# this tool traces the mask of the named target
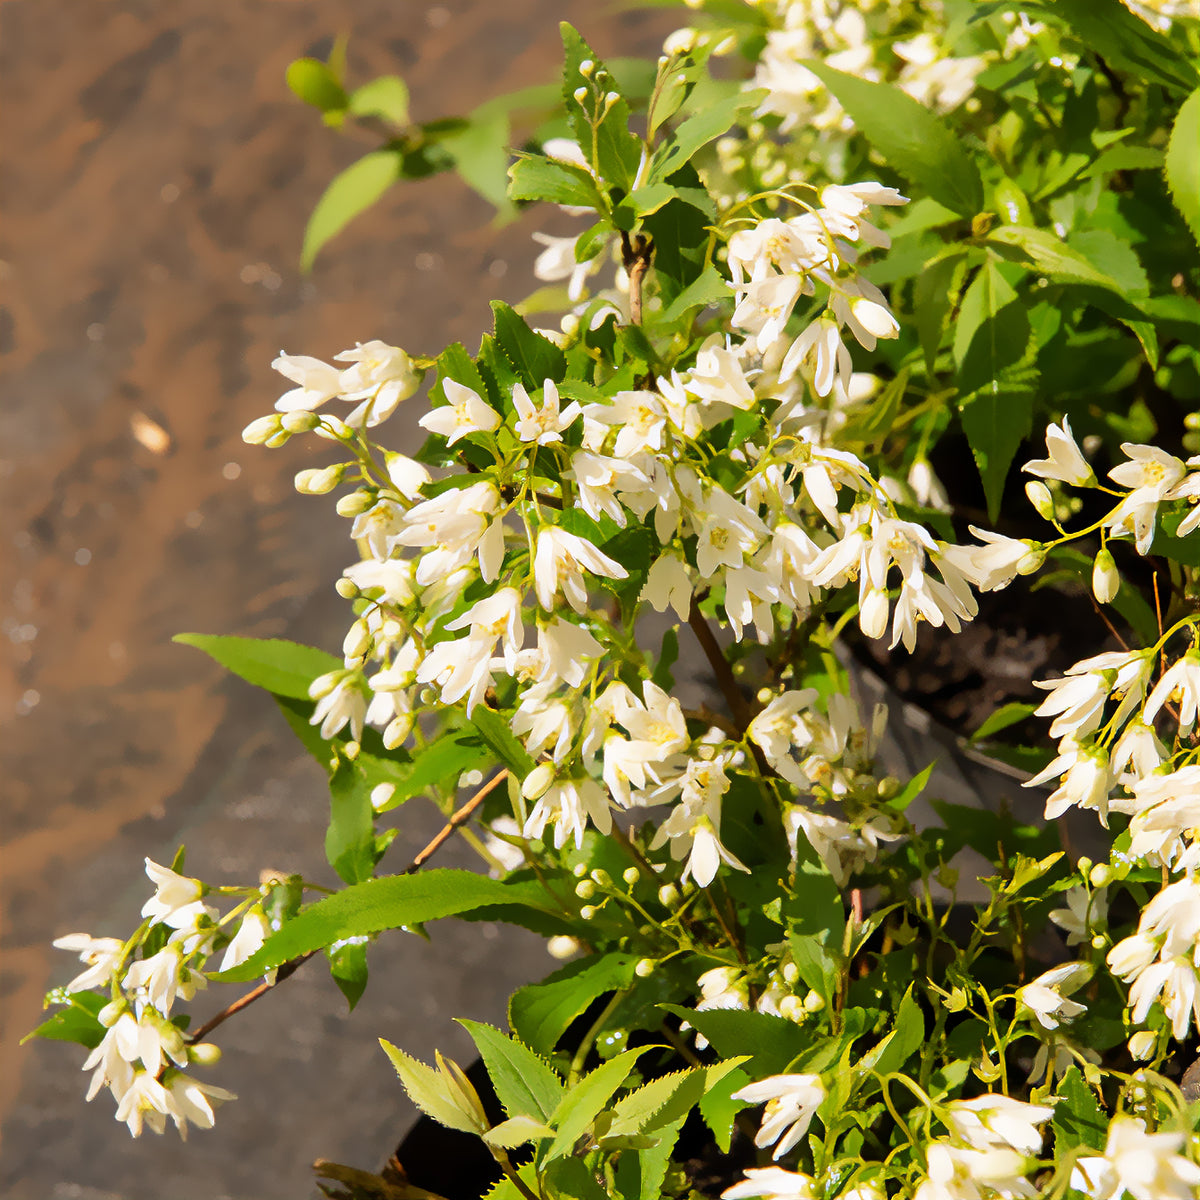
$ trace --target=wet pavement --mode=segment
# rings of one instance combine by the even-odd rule
[[[351,81],[398,71],[410,85],[416,118],[463,112],[501,92],[554,78],[559,18],[575,20],[603,53],[654,52],[673,15],[602,17],[582,0],[420,3],[391,0],[123,0],[0,0],[0,539],[0,1194],[11,1200],[290,1200],[315,1194],[307,1164],[318,1155],[376,1168],[412,1114],[374,1040],[380,1034],[417,1053],[470,1053],[451,1015],[501,1021],[506,991],[551,966],[537,942],[500,929],[435,924],[432,945],[402,934],[386,935],[372,951],[373,983],[353,1015],[317,962],[219,1031],[226,1060],[204,1076],[241,1094],[209,1133],[131,1141],[104,1096],[85,1106],[80,1047],[15,1041],[38,1020],[44,990],[71,977],[71,958],[48,947],[52,937],[79,929],[105,936],[130,931],[148,890],[140,858],[166,859],[186,840],[191,870],[211,881],[248,881],[266,867],[328,877],[321,850],[327,791],[268,701],[170,637],[183,630],[297,638],[336,650],[347,614],[331,583],[354,554],[330,501],[295,496],[292,473],[328,460],[302,438],[279,452],[243,446],[238,433],[287,386],[268,366],[279,349],[324,356],[376,336],[428,353],[457,338],[472,346],[488,322],[488,298],[518,299],[532,289],[533,217],[497,232],[488,206],[450,177],[400,187],[332,244],[307,279],[296,268],[304,222],[327,180],[372,144],[330,132],[282,86],[286,63],[348,32]],[[408,812],[395,860],[420,847],[438,823],[436,813]],[[413,446],[415,413],[394,418],[393,444]],[[457,846],[439,861],[470,866]]]

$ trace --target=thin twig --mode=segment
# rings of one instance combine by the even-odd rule
[[[689,617],[689,624],[697,638],[716,678],[734,721],[742,732],[747,727],[751,718],[749,707],[733,674],[732,669],[693,596]]]
[[[652,241],[644,235],[639,234],[632,240],[627,232],[623,231],[621,235],[623,264],[629,276],[630,300],[630,324],[641,325],[643,316],[642,287],[643,279],[650,265],[653,251]]]
[[[499,772],[486,784],[464,805],[452,814],[445,826],[416,856],[403,873],[410,874],[420,869],[450,837],[454,831],[467,821],[490,793],[508,778],[509,772],[506,768]]]
[[[316,954],[315,949],[278,967],[274,981],[261,984],[226,1007],[188,1036],[188,1043],[195,1044],[230,1017],[248,1006],[288,978],[304,963]]]

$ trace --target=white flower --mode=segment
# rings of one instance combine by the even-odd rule
[[[779,1159],[797,1144],[807,1131],[812,1117],[828,1094],[818,1074],[783,1074],[753,1083],[733,1094],[733,1098],[756,1104],[766,1102],[762,1123],[755,1139],[755,1145],[761,1148],[777,1143],[773,1157]]]
[[[1061,428],[1054,424],[1049,425],[1046,432],[1048,459],[1028,461],[1021,469],[1026,473],[1046,479],[1057,480],[1078,486],[1092,486],[1096,481],[1094,471],[1083,456],[1073,436],[1068,419],[1064,416]]]
[[[1122,1115],[1114,1118],[1110,1125],[1103,1156],[1084,1156],[1077,1161],[1069,1185],[1092,1200],[1115,1200],[1127,1196],[1133,1200],[1193,1200],[1200,1182],[1200,1168],[1181,1153],[1188,1139],[1184,1131],[1149,1133],[1138,1118]]]
[[[722,1010],[747,1010],[749,1006],[748,985],[743,973],[732,967],[717,967],[702,973],[697,980],[701,995],[696,1007],[697,1011]]]
[[[707,887],[715,877],[722,861],[737,870],[750,871],[720,841],[721,798],[730,785],[721,760],[689,759],[684,775],[667,787],[682,787],[681,800],[660,827],[651,843],[651,849],[656,849],[669,840],[672,858],[678,861],[688,856],[680,879],[694,878],[699,887]]]
[[[100,989],[108,984],[115,968],[124,955],[124,942],[115,938],[95,938],[83,933],[75,933],[55,939],[52,944],[56,948],[77,953],[81,962],[86,963],[88,968],[65,985],[65,990],[69,993],[95,988]]]
[[[583,411],[576,401],[560,412],[557,387],[551,379],[545,379],[543,391],[543,407],[539,410],[533,404],[524,386],[519,383],[514,386],[512,399],[519,418],[515,426],[516,435],[523,441],[544,445],[562,442],[562,433]]]
[[[1029,1011],[1045,1030],[1056,1030],[1062,1021],[1070,1021],[1086,1011],[1086,1006],[1065,997],[1091,979],[1094,969],[1090,963],[1077,962],[1064,965],[1044,973],[1029,983],[1017,989],[1016,998],[1019,1004]]]
[[[156,886],[156,893],[142,906],[141,915],[152,919],[152,924],[164,922],[176,930],[193,926],[199,917],[206,915],[207,910],[201,899],[206,890],[205,885],[197,879],[183,876],[170,869],[154,862],[147,857],[145,861],[146,874]]]
[[[1121,448],[1129,457],[1127,462],[1120,464],[1109,472],[1109,477],[1119,484],[1133,489],[1105,520],[1113,534],[1133,533],[1138,554],[1147,555],[1153,539],[1158,506],[1185,476],[1186,469],[1182,461],[1154,446],[1122,442]]]
[[[345,726],[349,723],[352,741],[361,741],[367,706],[367,699],[359,680],[353,673],[346,673],[334,683],[328,675],[319,677],[310,685],[309,695],[317,701],[309,724],[320,726],[320,737],[329,741]]]
[[[982,1200],[984,1196],[1011,1200],[1018,1197],[1033,1197],[1037,1194],[1026,1177],[1027,1158],[1017,1150],[1002,1148],[979,1150],[960,1147],[941,1140],[928,1144],[926,1155],[926,1178],[914,1194],[914,1200]]]
[[[554,846],[560,849],[572,835],[577,848],[582,848],[585,831],[589,818],[601,834],[608,834],[612,826],[611,810],[604,790],[594,779],[582,779],[555,781],[539,799],[531,813],[522,832],[526,838],[540,838],[548,821],[554,824]]]
[[[237,932],[227,947],[220,966],[220,971],[226,971],[244,962],[260,949],[271,932],[269,923],[260,905],[254,905],[243,916]]]
[[[144,1124],[154,1132],[160,1134],[164,1131],[167,1117],[171,1110],[171,1100],[164,1086],[148,1071],[139,1071],[120,1098],[116,1113],[116,1120],[126,1123],[132,1136],[140,1136]]]
[[[124,984],[126,989],[134,993],[139,1014],[147,1002],[165,1016],[169,1016],[176,996],[189,1000],[194,996],[198,986],[206,986],[206,981],[202,975],[184,968],[182,949],[177,945],[168,944],[164,949],[151,956],[132,963],[125,975]]]
[[[614,395],[610,404],[589,404],[584,411],[585,419],[619,429],[612,452],[617,459],[628,459],[642,451],[662,449],[666,428],[666,416],[661,397],[651,391],[621,391]]]
[[[341,372],[340,391],[345,401],[362,401],[344,420],[350,428],[374,427],[389,417],[400,403],[415,393],[421,382],[424,373],[415,368],[406,352],[376,339],[335,355],[335,360],[355,364]]]
[[[540,605],[548,612],[553,610],[555,599],[560,589],[570,605],[578,613],[585,613],[587,606],[587,594],[584,572],[613,579],[626,579],[629,573],[623,566],[605,555],[591,543],[558,527],[547,525],[538,530],[534,560],[534,587]]]
[[[115,1016],[102,1039],[91,1051],[80,1069],[93,1072],[86,1098],[90,1102],[103,1086],[107,1085],[119,1099],[133,1082],[134,1070],[133,1065],[140,1058],[138,1022],[132,1013],[126,1009]],[[101,1021],[105,1024],[106,1011],[101,1009]]]
[[[502,519],[489,520],[500,506],[501,496],[495,485],[487,480],[462,488],[452,489],[414,506],[405,516],[403,526],[395,535],[396,542],[405,546],[437,547],[445,556],[426,555],[417,567],[416,581],[423,586],[445,581],[477,553],[482,577],[488,584],[497,578],[504,558],[504,531]]]
[[[616,497],[616,490],[637,489],[646,485],[650,481],[637,466],[621,459],[600,455],[581,449],[573,454],[570,466],[563,476],[576,482],[580,507],[596,521],[605,514],[623,529],[627,523],[627,513]]]
[[[1044,1137],[1037,1127],[1054,1116],[1054,1107],[1026,1103],[1003,1095],[987,1094],[968,1100],[951,1101],[946,1107],[947,1125],[959,1139],[974,1149],[985,1150],[997,1148],[1012,1149],[1026,1156],[1039,1154]]]
[[[181,1139],[186,1140],[188,1122],[202,1129],[213,1128],[215,1105],[238,1098],[235,1094],[223,1088],[200,1082],[180,1071],[173,1071],[168,1073],[164,1080],[168,1099],[168,1113],[178,1129]]]
[[[582,262],[576,260],[575,251],[580,236],[559,237],[535,231],[531,237],[546,248],[538,255],[534,265],[534,274],[537,279],[547,282],[557,282],[565,279],[569,280],[567,288],[568,299],[574,305],[586,295],[586,279],[600,268],[601,253]]]
[[[318,359],[306,356],[294,356],[281,351],[279,355],[272,363],[271,367],[299,386],[282,395],[274,406],[278,412],[305,411],[314,410],[341,392],[341,373],[335,368]]]
[[[767,706],[753,718],[747,730],[748,737],[763,751],[769,765],[787,781],[797,786],[804,786],[808,779],[792,756],[793,749],[803,749],[812,738],[804,722],[797,719],[800,712],[810,709],[818,694],[815,689],[807,688],[796,691],[786,691],[771,700]]]
[[[818,1200],[817,1182],[812,1177],[777,1167],[748,1168],[742,1181],[727,1188],[721,1193],[723,1200],[745,1200],[752,1197],[762,1197],[766,1200]]]
[[[1093,891],[1082,885],[1077,885],[1063,894],[1067,907],[1050,911],[1049,920],[1067,933],[1067,946],[1073,946],[1090,940],[1096,930],[1103,928],[1107,922],[1108,904],[1105,888],[1100,888]]]
[[[823,397],[829,395],[838,381],[847,388],[852,374],[852,363],[850,352],[841,341],[839,324],[828,316],[822,316],[809,324],[792,344],[784,358],[780,370],[780,381],[785,383],[803,366],[810,374],[816,394]]]
[[[649,602],[657,612],[664,612],[669,605],[681,620],[687,620],[690,613],[692,587],[687,565],[681,557],[668,551],[660,556],[650,568],[639,600]]]
[[[446,437],[448,447],[470,433],[495,431],[501,423],[500,414],[483,400],[475,391],[449,378],[444,378],[441,382],[448,404],[434,409],[420,418],[418,424],[430,432]]]
[[[1200,651],[1192,649],[1171,665],[1163,675],[1147,699],[1141,719],[1147,724],[1152,724],[1163,705],[1174,696],[1179,700],[1179,727],[1181,734],[1185,734],[1195,725],[1200,707]]]

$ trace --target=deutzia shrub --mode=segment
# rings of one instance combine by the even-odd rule
[[[84,1044],[89,1099],[107,1088],[130,1132],[209,1126],[229,1092],[190,1073],[217,1060],[207,1036],[247,1001],[213,1002],[220,985],[258,981],[254,1000],[320,952],[352,1005],[367,984],[367,951],[380,931],[482,914],[537,930],[566,965],[511,996],[508,1033],[467,1021],[506,1117],[497,1125],[459,1065],[383,1044],[411,1099],[434,1120],[482,1139],[497,1163],[493,1198],[697,1196],[696,1163],[714,1164],[724,1196],[858,1200],[1196,1196],[1200,1028],[1200,378],[1200,16],[1190,4],[1063,0],[1050,4],[694,0],[657,62],[606,66],[567,24],[561,105],[548,117],[497,105],[465,122],[502,146],[513,120],[532,126],[520,152],[467,152],[462,121],[413,125],[399,79],[348,90],[330,63],[294,63],[288,82],[334,126],[352,119],[393,125],[384,146],[351,169],[365,193],[380,154],[395,178],[454,166],[501,209],[554,204],[580,225],[575,236],[536,234],[541,290],[516,309],[499,302],[479,346],[422,355],[373,339],[324,359],[282,352],[273,365],[291,386],[244,437],[269,447],[314,434],[335,458],[296,477],[304,494],[335,493],[358,555],[336,586],[350,606],[341,652],[204,634],[180,637],[276,696],[303,743],[328,770],[335,801],[326,850],[345,889],[319,899],[295,876],[219,888],[147,860],[154,891],[129,937],[70,935],[55,943],[83,960],[40,1033]],[[1033,587],[1053,631],[1091,602],[1090,653],[1037,684],[1042,702],[997,705],[972,740],[1015,763],[1044,798],[1044,821],[918,799],[931,773],[897,779],[876,765],[889,717],[860,694],[845,646],[881,640],[896,657],[979,618],[981,594]],[[411,864],[388,855],[405,803],[421,795],[440,806],[446,827]],[[367,199],[342,178],[320,203],[305,249],[306,261]],[[389,445],[387,419],[425,387],[422,448]],[[480,852],[478,874],[426,865],[451,835]],[[192,1030],[182,1009],[207,1000],[216,1011]],[[681,660],[706,688],[677,687]],[[1105,853],[1080,856],[1078,828]]]

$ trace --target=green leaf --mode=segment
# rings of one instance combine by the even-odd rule
[[[543,1122],[550,1120],[562,1099],[565,1091],[562,1081],[547,1062],[526,1045],[490,1026],[460,1018],[457,1022],[464,1027],[475,1042],[505,1112],[511,1117],[523,1116]]]
[[[391,75],[377,78],[361,86],[350,95],[346,107],[351,114],[358,117],[380,117],[399,127],[405,127],[409,121],[409,92],[407,86],[399,76]]]
[[[677,189],[668,184],[659,182],[640,187],[631,193],[616,206],[613,215],[613,220],[617,227],[627,231],[633,229],[641,217],[654,213],[678,195]]]
[[[715,1010],[695,1011],[666,1003],[663,1008],[686,1020],[711,1042],[717,1053],[724,1057],[750,1056],[743,1065],[753,1078],[759,1078],[784,1072],[792,1061],[811,1044],[812,1034],[792,1021],[765,1013],[735,1010]]]
[[[470,720],[483,739],[498,757],[514,774],[518,780],[524,780],[534,768],[534,762],[519,740],[513,734],[507,720],[482,704],[474,706]]]
[[[925,1019],[920,1004],[914,999],[911,986],[900,1002],[893,1028],[882,1041],[861,1059],[859,1066],[863,1073],[873,1071],[883,1076],[902,1069],[911,1055],[922,1046],[925,1035]]]
[[[970,736],[970,741],[975,742],[989,738],[1001,731],[1025,719],[1035,711],[1037,705],[1020,702],[1010,702],[993,711],[980,726]]]
[[[613,952],[580,960],[565,965],[540,983],[525,986],[514,992],[509,1002],[509,1022],[515,1033],[538,1052],[548,1055],[554,1051],[559,1039],[573,1021],[599,996],[627,987],[633,981],[637,955]]]
[[[678,1071],[651,1081],[620,1100],[613,1109],[613,1121],[606,1132],[605,1137],[616,1137],[654,1132],[682,1121],[701,1100],[708,1089],[738,1067],[742,1060],[734,1059],[709,1066]]]
[[[348,1002],[349,1007],[352,1011],[365,990],[368,980],[368,968],[365,943],[356,941],[341,946],[331,954],[328,954],[331,977]]]
[[[622,1086],[637,1060],[650,1047],[639,1047],[625,1052],[609,1060],[588,1074],[566,1093],[556,1109],[551,1123],[557,1128],[558,1134],[547,1153],[545,1162],[550,1162],[571,1152],[575,1144],[609,1102],[616,1091]]]
[[[967,267],[967,255],[965,250],[956,248],[926,264],[917,281],[914,299],[916,325],[928,372],[932,374],[947,320],[960,292]]]
[[[1064,1075],[1059,1084],[1053,1120],[1056,1155],[1060,1156],[1077,1147],[1087,1147],[1100,1152],[1106,1144],[1108,1120],[1077,1066],[1073,1064]]]
[[[983,207],[983,188],[978,166],[960,138],[939,118],[894,85],[872,82],[834,69],[819,61],[807,60],[803,64],[825,83],[878,154],[898,173],[935,200],[963,216],[975,216]]]
[[[710,263],[674,300],[663,313],[661,319],[664,325],[673,324],[693,308],[701,308],[731,300],[733,295],[728,282]]]
[[[766,89],[754,89],[747,91],[734,93],[704,107],[702,111],[682,122],[667,141],[657,150],[652,158],[649,179],[655,183],[665,180],[682,166],[690,161],[699,150],[725,133],[736,121],[740,113],[759,104],[767,94]]]
[[[98,1014],[109,1000],[109,996],[90,991],[83,991],[71,994],[69,1005],[57,1011],[20,1040],[22,1045],[34,1038],[75,1042],[91,1049],[100,1043],[106,1031],[99,1021]]]
[[[372,789],[378,782],[393,782],[394,790],[390,798],[378,808],[377,812],[387,812],[437,784],[446,784],[456,780],[465,772],[481,768],[492,761],[492,754],[480,742],[475,729],[445,732],[416,753],[409,763],[389,763],[390,770],[376,779],[368,772],[367,779]],[[364,756],[361,752],[354,765],[360,765]]]
[[[682,1120],[661,1130],[657,1145],[633,1153],[627,1152],[620,1154],[615,1173],[616,1194],[623,1200],[658,1200],[665,1195],[663,1187],[670,1164],[672,1155],[682,1124]]]
[[[288,65],[285,78],[288,87],[299,99],[324,113],[341,110],[347,107],[348,99],[347,94],[330,66],[314,58],[307,57],[295,60]]]
[[[510,128],[507,115],[499,113],[482,116],[476,113],[468,118],[461,128],[444,137],[440,143],[452,157],[460,177],[479,194],[499,209],[508,202]]]
[[[594,208],[602,211],[604,206],[594,179],[590,172],[576,164],[539,155],[522,154],[508,168],[510,198],[519,201],[546,201],[564,205]]]
[[[1147,275],[1132,245],[1107,229],[1087,229],[1072,233],[1069,240],[1070,247],[1077,251],[1102,274],[1115,283],[1117,289],[1124,297],[1135,298],[1147,295],[1149,290]]]
[[[518,1116],[509,1119],[487,1131],[482,1137],[489,1146],[505,1149],[513,1149],[534,1140],[539,1140],[554,1137],[554,1130],[534,1119],[526,1116]]]
[[[492,301],[495,326],[495,338],[499,347],[518,370],[526,387],[531,390],[541,389],[547,379],[559,380],[565,371],[565,357],[561,349],[540,334],[533,331],[511,307],[500,301]]]
[[[1121,289],[1116,280],[1095,266],[1081,253],[1065,243],[1049,231],[1016,225],[998,227],[989,233],[986,242],[1005,258],[1031,267],[1054,282],[1088,284],[1108,289],[1120,293]]]
[[[708,215],[678,196],[644,219],[643,226],[655,243],[653,270],[664,304],[670,313],[679,296],[702,278],[704,270],[704,249],[707,243],[709,220]]]
[[[355,217],[373,205],[401,176],[404,159],[398,150],[382,149],[369,153],[339,173],[329,184],[311,214],[305,232],[301,256],[301,269],[306,272],[310,270],[320,249]]]
[[[467,1133],[477,1134],[482,1132],[477,1120],[473,1119],[448,1091],[446,1078],[442,1073],[411,1057],[384,1039],[380,1039],[380,1044],[393,1065],[409,1098],[419,1110],[445,1126]]]
[[[709,1128],[719,1149],[726,1154],[730,1152],[734,1119],[737,1113],[747,1106],[745,1101],[733,1098],[733,1094],[752,1082],[751,1077],[739,1066],[711,1085],[699,1103],[700,1112]]]
[[[1200,246],[1200,88],[1196,88],[1181,107],[1172,129],[1165,162],[1165,176],[1175,205],[1185,218],[1196,242]]]
[[[1055,0],[1037,6],[1040,12],[1068,26],[1086,50],[1098,55],[1111,66],[1173,90],[1195,88],[1198,79],[1196,67],[1184,57],[1171,41],[1133,13],[1118,0]]]
[[[991,520],[995,522],[1011,463],[1018,447],[1031,431],[1037,376],[1036,369],[1019,367],[1003,373],[986,386],[959,399],[960,418],[983,484]]]
[[[278,696],[309,700],[308,686],[319,676],[342,667],[342,660],[319,649],[281,639],[265,639],[184,633],[174,636],[173,641],[200,649],[239,677]]]
[[[374,814],[370,799],[370,789],[363,785],[362,776],[354,763],[341,758],[330,779],[331,814],[325,840],[325,851],[328,862],[345,882],[355,884],[371,878],[374,871]]]
[[[544,1173],[544,1177],[550,1184],[549,1194],[565,1200],[610,1200],[607,1190],[598,1183],[595,1175],[583,1158],[569,1157],[552,1162]],[[529,1194],[537,1194],[539,1184],[535,1183]],[[636,1156],[622,1154],[622,1159]]]
[[[246,982],[285,962],[320,949],[338,940],[414,925],[449,916],[460,916],[482,909],[503,906],[525,907],[544,912],[558,912],[558,906],[537,881],[514,882],[495,880],[463,870],[437,869],[418,874],[381,877],[351,886],[300,911],[243,964],[210,977],[221,981]]]

